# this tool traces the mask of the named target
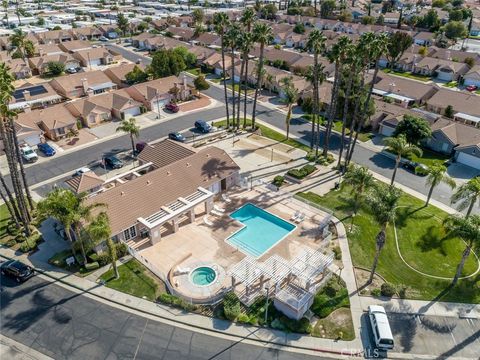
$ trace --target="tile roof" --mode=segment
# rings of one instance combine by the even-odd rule
[[[92,171],[90,171],[77,176],[75,176],[65,181],[65,183],[69,185],[77,194],[83,192],[91,190],[103,184],[104,180],[102,179]]]
[[[480,116],[480,96],[473,94],[464,92],[448,90],[444,89],[440,89],[427,101],[427,105],[439,107],[444,109],[447,105],[451,105],[456,112],[460,112],[476,116]]]
[[[64,104],[60,104],[49,107],[43,109],[35,110],[28,112],[19,113],[17,122],[22,123],[33,123],[37,124],[42,123],[49,129],[53,129],[60,128],[74,124],[76,124],[76,119],[66,108]]]
[[[177,161],[185,158],[195,153],[195,152],[192,148],[183,145],[177,142],[168,139],[152,145],[147,145],[140,153],[138,157],[143,163],[151,162],[158,168],[165,166]]]

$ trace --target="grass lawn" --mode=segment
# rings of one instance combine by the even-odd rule
[[[2,204],[1,206],[0,204],[0,239],[4,238],[7,234],[7,225],[10,218],[6,204]]]
[[[384,69],[383,71],[388,74],[390,74],[408,78],[424,82],[427,82],[431,80],[431,77],[422,75],[414,74],[407,72],[402,72],[394,71],[390,69]]]
[[[444,277],[452,277],[459,262],[465,245],[459,238],[447,238],[441,221],[447,216],[445,212],[433,206],[423,207],[424,202],[404,193],[400,200],[396,224],[400,250],[405,260],[414,268],[427,274]],[[480,275],[460,281],[454,288],[448,289],[450,281],[428,277],[418,273],[404,264],[397,252],[393,226],[389,226],[387,233],[387,241],[380,257],[377,272],[389,282],[395,285],[404,285],[408,286],[406,297],[411,299],[452,301],[474,303],[480,303]],[[351,196],[349,187],[343,186],[339,191],[331,191],[323,197],[313,193],[299,193],[299,196],[305,198],[326,208],[332,209],[337,217],[344,222],[348,232],[348,238],[354,266],[371,267],[375,251],[375,238],[379,230],[378,226],[371,215],[365,207],[361,208],[355,220],[353,231],[349,232],[351,220]],[[467,260],[464,269],[464,274],[471,274],[477,269],[477,263],[472,253]]]
[[[236,83],[234,85],[234,89],[237,96],[238,96],[238,92],[240,88],[240,84]],[[254,90],[253,88],[247,87],[247,93],[248,95],[253,94]],[[245,85],[243,85],[241,86],[242,92],[242,96],[245,89]],[[231,83],[228,83],[227,86],[230,89],[232,89],[232,87]]]
[[[447,161],[450,157],[449,155],[446,155],[432,151],[428,149],[423,148],[422,151],[423,153],[421,157],[417,157],[416,155],[410,156],[410,160],[429,166],[433,165],[435,163],[443,163]]]
[[[70,249],[57,253],[51,257],[47,262],[58,267],[69,271],[79,276],[83,277],[89,275],[97,269],[89,271],[84,268],[86,267],[81,266],[77,263],[67,267],[65,260],[73,255],[72,251]]]
[[[371,139],[374,135],[372,133],[364,132],[360,132],[358,136],[358,140],[362,142],[365,142]],[[342,121],[336,120],[338,121],[334,121],[333,126],[333,130],[334,130],[340,133],[342,132]],[[310,114],[306,114],[302,115],[302,119],[303,118],[310,122],[312,121],[312,115]],[[318,121],[319,121],[321,125],[325,125],[325,121],[321,116]],[[346,130],[345,134],[348,135],[351,133],[347,127]]]
[[[323,319],[318,320],[314,327],[312,332],[312,336],[317,337],[322,337],[332,339],[340,339],[347,341],[354,340],[355,337],[352,319],[350,310],[347,308],[339,308],[327,317]]]
[[[450,88],[454,88],[458,86],[458,82],[456,81],[453,81],[449,82],[443,85],[446,87]]]
[[[192,69],[189,69],[185,71],[195,76],[198,76],[203,74],[200,68],[196,68]]]
[[[160,293],[165,292],[163,284],[152,275],[149,272],[143,265],[136,260],[131,260],[126,263],[118,267],[120,277],[118,279],[114,279],[113,269],[111,269],[101,276],[100,278],[106,282],[106,286],[125,293],[138,297],[144,297],[151,301],[156,299]]]
[[[308,152],[310,151],[310,147],[299,142],[295,140],[291,139],[286,140],[286,136],[266,126],[257,123],[256,125],[261,129],[262,135],[272,140],[280,142],[285,144]],[[215,126],[219,127],[220,126],[226,126],[226,120],[220,120],[222,121],[215,122]],[[251,125],[251,119],[247,119],[247,126],[250,127]],[[243,120],[240,121],[243,123]]]

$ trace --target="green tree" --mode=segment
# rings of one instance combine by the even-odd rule
[[[449,186],[453,189],[456,187],[456,183],[452,178],[447,175],[447,169],[444,165],[435,163],[429,166],[428,169],[418,170],[427,175],[426,182],[427,185],[430,186],[425,205],[425,207],[429,205],[429,202],[434,189],[436,186],[443,182]]]
[[[479,249],[480,247],[480,215],[473,215],[469,217],[462,217],[458,215],[451,215],[446,218],[444,224],[450,236],[455,236],[461,238],[465,243],[465,248],[462,254],[461,260],[458,266],[454,277],[452,281],[452,285],[456,285],[463,271],[464,265],[472,250]]]
[[[467,29],[463,23],[464,22],[458,21],[449,21],[443,28],[446,37],[452,40],[456,43],[459,38],[463,38],[467,36]]]
[[[179,46],[173,49],[173,53],[174,53],[180,56],[183,60],[187,68],[192,68],[196,65],[197,61],[197,58],[195,54],[189,51],[188,50],[185,46]]]
[[[263,85],[262,80],[263,80],[262,73],[264,65],[264,58],[265,46],[269,44],[274,38],[272,27],[266,23],[259,23],[254,24],[253,31],[253,37],[256,42],[260,44],[260,54],[257,69],[257,79],[255,89],[253,106],[252,117],[252,129],[255,130],[256,109],[258,98],[258,94],[261,89]]]
[[[136,64],[133,69],[130,72],[125,75],[126,83],[130,85],[141,83],[147,81],[149,75],[138,66]]]
[[[344,176],[343,183],[351,187],[352,189],[351,193],[353,197],[353,210],[351,226],[350,231],[352,230],[353,226],[354,219],[357,214],[360,207],[361,200],[367,190],[374,186],[374,179],[368,168],[364,166],[358,166],[354,164],[350,164],[347,169]]]
[[[45,19],[43,17],[39,17],[36,24],[39,26],[44,26],[45,24]]]
[[[215,25],[215,30],[220,37],[221,41],[221,49],[222,67],[222,71],[224,91],[224,99],[226,110],[226,123],[228,129],[230,125],[230,119],[228,98],[228,94],[226,80],[225,56],[225,52],[227,43],[225,37],[226,29],[229,25],[229,20],[227,15],[223,12],[216,12],[213,17],[213,21]]]
[[[236,121],[236,114],[235,79],[235,51],[239,48],[241,40],[241,31],[238,24],[233,23],[227,31],[225,35],[225,40],[227,45],[230,49],[230,63],[231,65],[230,70],[230,74],[232,97],[231,96],[232,106],[232,122],[233,128],[239,125]]]
[[[34,47],[31,41],[27,39],[27,34],[20,29],[15,29],[13,34],[9,38],[11,44],[14,48],[14,51],[19,53],[25,62],[27,62],[26,58],[32,56],[34,51]]]
[[[6,21],[7,28],[11,27],[10,26],[9,22],[8,13],[9,2],[6,0],[2,0],[2,6],[4,9],[5,17],[4,17]]]
[[[394,66],[403,55],[406,50],[413,44],[413,38],[407,33],[398,31],[393,33],[389,36],[388,51],[386,52],[386,56],[393,70]]]
[[[475,64],[475,59],[472,57],[467,57],[464,59],[464,63],[466,63],[469,67],[473,67]]]
[[[147,30],[149,25],[148,26],[148,22],[144,21],[143,21],[139,23],[137,27],[138,32],[143,33]]]
[[[453,118],[454,114],[454,110],[452,106],[453,105],[447,105],[447,107],[445,109],[444,113],[447,118]]]
[[[451,9],[449,13],[449,21],[462,21],[463,19],[463,14],[462,10],[455,9]]]
[[[248,89],[247,82],[248,84],[249,66],[249,55],[253,46],[254,40],[254,34],[252,33],[252,29],[253,25],[257,19],[254,9],[249,7],[244,10],[241,17],[240,21],[245,31],[244,34],[242,47],[242,62],[244,62],[245,70],[243,76],[243,80],[245,84],[244,95],[244,111],[243,128],[246,128],[247,106],[248,99],[247,97],[248,93]]]
[[[264,5],[261,9],[260,11],[261,17],[267,20],[275,20],[278,10],[276,6],[275,5],[270,3],[271,4]]]
[[[202,9],[198,8],[193,10],[192,13],[193,20],[195,24],[203,24],[204,20],[205,17],[204,12]]]
[[[336,8],[336,4],[335,0],[324,0],[326,1],[322,1],[320,7],[320,16],[323,18],[330,18],[333,14],[333,12]]]
[[[203,75],[199,75],[199,76],[195,78],[194,83],[195,88],[200,91],[206,90],[210,88],[210,86],[208,82],[206,81],[204,76]]]
[[[122,13],[118,13],[117,18],[117,24],[118,28],[122,31],[124,37],[126,34],[129,28],[129,21],[127,17]]]
[[[480,176],[471,179],[466,183],[458,187],[458,188],[451,198],[451,202],[454,204],[458,203],[457,208],[460,211],[467,209],[466,217],[470,216],[471,213],[476,202],[480,203]]]
[[[305,27],[303,23],[297,23],[294,27],[293,32],[297,33],[298,34],[304,34],[305,32]]]
[[[393,185],[398,168],[401,162],[402,157],[407,157],[413,155],[422,156],[422,150],[417,146],[413,144],[408,143],[406,139],[405,135],[402,134],[397,137],[388,137],[384,139],[384,143],[389,151],[396,155],[394,171],[391,180],[391,185]]]
[[[47,63],[47,72],[52,76],[58,76],[62,74],[65,70],[65,65],[62,63],[55,61],[51,61]]]
[[[375,24],[375,18],[371,16],[365,16],[361,18],[361,21],[363,25],[371,25]]]
[[[111,237],[111,231],[108,216],[106,212],[102,212],[87,226],[87,232],[90,236],[94,242],[98,244],[104,241],[107,246],[109,259],[111,263],[115,275],[115,279],[119,279],[119,274],[116,262],[117,260],[117,253],[115,245]]]
[[[395,222],[397,205],[401,195],[401,191],[392,185],[388,186],[383,184],[378,184],[369,193],[367,197],[367,205],[375,220],[380,226],[380,230],[376,237],[376,251],[369,279],[367,284],[371,284],[374,278],[380,254],[385,244],[387,235],[386,233],[387,227],[390,223]]]
[[[153,54],[152,61],[149,67],[147,72],[151,73],[153,78],[155,79],[169,76],[174,75],[178,76],[180,72],[184,71],[186,68],[186,66],[182,56],[178,53],[172,50],[160,49]]]
[[[299,94],[298,91],[294,86],[290,78],[285,78],[281,81],[283,82],[282,88],[283,94],[283,102],[287,105],[286,124],[286,139],[289,140],[290,124],[293,106],[297,102]]]
[[[139,137],[139,132],[140,128],[136,123],[136,121],[134,117],[127,119],[123,120],[116,130],[117,132],[120,131],[127,133],[130,137],[132,149],[132,152],[135,153],[135,141],[134,139]]]
[[[404,135],[408,143],[418,145],[423,140],[430,138],[432,132],[430,127],[427,121],[422,118],[413,116],[408,114],[403,116],[403,120],[399,122],[393,134],[394,137],[398,137],[400,135]]]
[[[419,18],[418,21],[417,26],[423,28],[429,29],[430,31],[434,31],[438,30],[439,27],[441,22],[435,9],[430,9],[424,16]]]

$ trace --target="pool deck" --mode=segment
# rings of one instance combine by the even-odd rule
[[[205,224],[201,213],[194,223],[181,226],[178,232],[163,236],[160,242],[142,250],[140,254],[165,275],[182,295],[187,298],[206,297],[208,292],[212,295],[231,286],[231,279],[227,276],[219,277],[214,285],[198,290],[185,275],[174,276],[178,270],[195,268],[200,264],[217,264],[226,275],[232,267],[247,255],[233,247],[225,241],[228,237],[240,229],[243,225],[232,218],[228,215],[247,203],[251,203],[291,223],[290,217],[297,211],[303,212],[307,217],[289,234],[261,256],[258,260],[263,261],[275,253],[288,261],[297,256],[306,245],[318,250],[328,245],[322,238],[319,227],[325,219],[313,211],[309,211],[305,205],[291,198],[290,194],[279,192],[273,192],[264,186],[257,186],[252,190],[236,189],[229,194],[231,202],[227,203],[221,200],[214,202],[217,206],[225,210],[222,216],[208,215],[208,219],[214,224],[210,226]]]

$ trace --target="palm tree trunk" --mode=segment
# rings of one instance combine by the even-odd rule
[[[347,158],[346,161],[346,165],[350,165],[349,164],[353,156],[353,154],[358,137],[358,134],[362,126],[362,122],[360,118],[358,118],[359,113],[360,109],[360,105],[361,101],[359,96],[357,99],[353,115],[353,121],[351,127],[350,137],[348,146],[351,150],[346,154]],[[366,71],[362,70],[362,74],[361,81],[359,88],[360,95],[364,88],[365,82],[365,72]],[[353,142],[351,141],[354,128],[356,124],[356,130]]]
[[[318,54],[316,51],[314,54],[314,59],[313,88],[313,115],[312,122],[311,137],[310,148],[313,150],[314,145],[316,142],[315,128],[316,116],[318,109],[318,78],[317,74],[318,66]]]
[[[379,257],[385,243],[386,237],[386,225],[382,225],[382,229],[380,231],[377,235],[376,240],[376,251],[369,279],[367,283],[367,284],[371,284],[373,281],[377,266],[378,266]]]
[[[257,76],[257,81],[254,96],[254,98],[252,116],[252,128],[253,132],[255,130],[256,108],[258,97],[259,88],[261,87],[261,76],[263,68],[264,54],[264,48],[265,44],[261,42],[260,47],[260,54],[258,67]]]
[[[289,138],[290,125],[290,121],[292,110],[293,105],[291,104],[289,104],[288,110],[286,118],[286,140],[290,139]]]
[[[397,156],[395,161],[395,165],[394,170],[392,176],[390,185],[392,186],[394,183],[394,182],[398,168],[400,164],[401,158],[401,156]]]
[[[431,198],[435,185],[432,184],[429,190],[426,201],[425,206],[426,208],[429,204],[429,202]]]
[[[340,168],[343,153],[344,149],[345,140],[346,122],[350,96],[353,80],[353,76],[355,72],[355,66],[352,67],[348,81],[347,88],[345,96],[343,113],[342,122],[342,126],[341,143],[339,153],[339,157],[338,161],[337,168]]]
[[[2,186],[5,190],[7,201],[4,202],[8,205],[6,206],[11,206],[13,213],[12,217],[14,220],[18,229],[20,226],[19,222],[21,222],[21,217],[17,207],[15,203],[15,200],[9,188],[4,179],[2,174],[0,172],[0,182]]]
[[[471,200],[473,201],[471,201],[466,214],[466,217],[469,217],[470,216],[474,206],[475,202],[475,198],[473,199]]]
[[[247,125],[247,103],[248,83],[248,72],[249,58],[247,53],[245,63],[245,76],[244,81],[245,81],[244,100],[244,105],[243,124],[243,128],[245,129]]]
[[[345,153],[345,168],[349,165],[351,158],[351,152],[353,152],[354,145],[355,145],[352,140],[353,140],[353,135],[355,131],[355,127],[357,119],[357,113],[359,108],[360,100],[357,98],[355,105],[354,111],[352,115],[352,119],[349,130],[350,130],[349,137],[347,144],[347,147]]]
[[[116,262],[117,261],[117,257],[115,245],[114,245],[112,240],[110,239],[112,238],[108,238],[106,241],[107,247],[108,248],[111,261],[111,264],[113,268],[115,276],[115,280],[119,278],[119,274]]]
[[[84,260],[84,265],[88,263],[88,257],[87,259],[84,243],[81,237],[80,231],[78,225],[75,225],[75,229],[76,241],[78,241],[79,242],[82,255],[82,256]]]
[[[221,46],[222,66],[222,72],[224,88],[224,92],[226,111],[226,127],[229,128],[230,122],[229,112],[228,95],[226,80],[225,58],[224,37],[223,32],[221,35],[221,40],[222,48]]]
[[[231,58],[231,76],[232,96],[232,126],[234,130],[236,125],[235,106],[235,101],[236,103],[235,94],[235,84],[234,80],[235,74],[234,55],[234,47],[232,47],[230,56]]]
[[[76,250],[74,244],[74,242],[71,235],[71,226],[69,225],[63,224],[64,228],[65,234],[67,238],[70,243],[72,252],[75,257],[76,255]]]
[[[135,143],[133,134],[130,134],[130,137],[132,149],[132,152],[134,155],[135,151]]]
[[[19,228],[19,225],[17,221],[14,213],[10,203],[7,199],[1,188],[0,189],[0,197],[5,204],[10,215],[10,218],[14,220],[16,223],[16,227]]]
[[[241,65],[241,68],[239,76],[240,81],[239,84],[238,98],[237,111],[237,129],[241,128],[240,127],[240,112],[241,106],[242,86],[242,78],[244,74],[245,61],[244,54]],[[245,83],[245,79],[243,79],[244,81]]]
[[[458,281],[460,277],[464,267],[466,261],[469,255],[470,255],[471,249],[470,245],[467,245],[464,251],[463,250],[462,258],[457,268],[455,276],[452,281],[452,285],[455,286]]]
[[[16,13],[19,24],[20,27],[22,24],[19,12],[19,4],[18,0],[16,0],[15,6],[16,10]]]
[[[332,93],[331,102],[328,115],[328,120],[325,132],[324,144],[323,145],[323,156],[327,156],[329,148],[329,141],[333,123],[334,119],[336,115],[336,104],[338,97],[340,78],[339,80],[340,68],[340,64],[337,60],[335,68],[335,76],[333,88]]]

